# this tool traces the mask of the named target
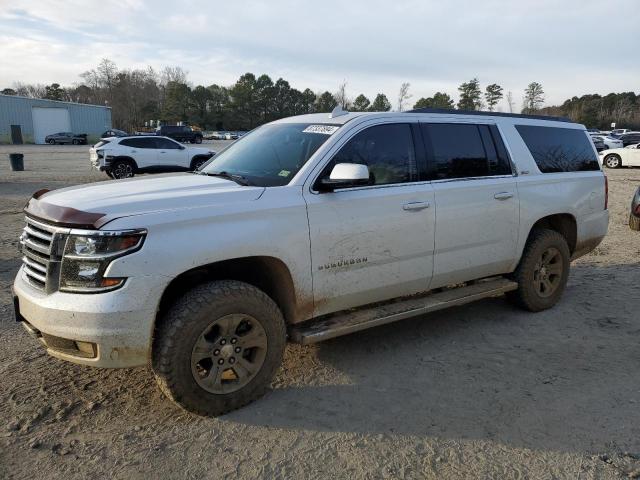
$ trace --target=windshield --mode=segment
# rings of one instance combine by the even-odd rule
[[[340,126],[334,125],[280,123],[265,125],[254,130],[218,154],[201,171],[206,174],[222,173],[242,177],[251,185],[268,187],[285,185],[289,182],[316,151]]]

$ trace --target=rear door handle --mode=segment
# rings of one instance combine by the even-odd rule
[[[506,200],[511,198],[515,195],[513,193],[509,192],[502,192],[494,194],[494,198],[497,200]]]
[[[420,210],[425,209],[430,207],[430,203],[428,202],[411,202],[403,205],[403,210],[407,211],[416,210]]]

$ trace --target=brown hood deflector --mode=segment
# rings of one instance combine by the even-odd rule
[[[31,217],[63,227],[89,229],[98,229],[107,222],[106,214],[102,213],[87,212],[68,207],[59,206],[48,203],[42,201],[42,197],[48,192],[42,190],[38,190],[27,203],[24,209],[25,214]]]

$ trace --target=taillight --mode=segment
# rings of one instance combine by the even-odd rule
[[[607,210],[608,208],[608,198],[609,194],[608,183],[608,179],[606,175],[604,175],[605,187],[605,197],[604,210]]]

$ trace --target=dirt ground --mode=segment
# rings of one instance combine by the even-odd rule
[[[107,179],[89,168],[87,147],[24,146],[26,172],[9,172],[7,154],[16,148],[1,146],[0,161],[0,478],[186,478],[347,478],[351,479],[382,478],[539,478],[604,479],[640,476],[640,242],[640,235],[627,227],[630,195],[640,183],[640,169],[608,170],[611,214],[610,234],[594,252],[574,263],[565,297],[555,309],[534,315],[516,309],[499,297],[310,346],[290,345],[271,392],[253,405],[218,419],[201,418],[182,412],[160,394],[148,369],[101,370],[69,364],[52,358],[12,318],[10,288],[19,264],[18,237],[23,226],[22,206],[33,191]]]

